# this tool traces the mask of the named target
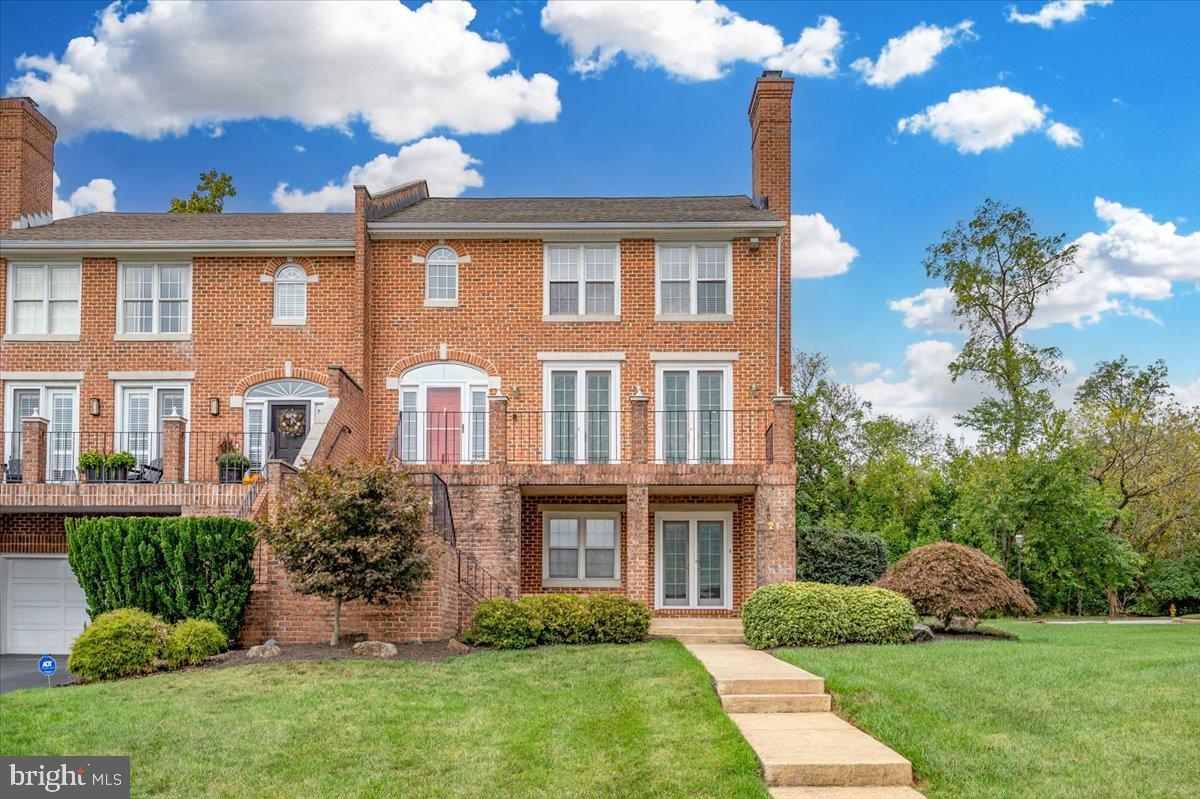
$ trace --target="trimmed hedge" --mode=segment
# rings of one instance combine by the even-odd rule
[[[910,640],[916,615],[911,603],[899,594],[868,586],[848,586],[803,582],[772,584],[759,589],[749,597],[742,611],[744,634],[749,645],[757,649],[791,646],[830,646],[845,643],[898,643]]]
[[[619,595],[603,593],[592,594],[585,598],[570,594],[555,593],[530,596],[520,599],[492,599],[477,604],[471,627],[464,634],[464,639],[475,645],[500,649],[515,649],[541,645],[569,643],[629,643],[645,640],[649,632],[650,612],[644,605]]]
[[[251,563],[257,541],[251,521],[222,517],[105,517],[66,520],[68,561],[84,592],[93,618],[116,608],[139,608],[170,622],[191,618],[211,620],[229,639],[235,638],[243,618],[254,576]]]
[[[162,656],[170,668],[174,669],[202,664],[207,657],[223,652],[228,646],[228,640],[215,623],[207,620],[193,619],[186,619],[171,626],[162,649]]]
[[[800,580],[830,584],[863,585],[875,582],[886,572],[888,565],[888,552],[885,542],[877,533],[818,527],[798,527],[796,532],[797,552],[797,576]]]
[[[156,669],[156,662],[167,636],[167,628],[161,621],[145,611],[134,608],[123,608],[100,614],[84,630],[74,642],[68,661],[68,669],[83,682],[111,679],[148,673]]]

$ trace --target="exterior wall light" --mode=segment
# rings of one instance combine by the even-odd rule
[[[91,416],[99,416],[101,412],[101,403],[99,398],[94,397],[89,400],[89,412]]]
[[[209,400],[209,413],[213,416],[218,416],[220,412],[220,402],[218,397],[212,396]]]

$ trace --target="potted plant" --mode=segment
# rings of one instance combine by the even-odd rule
[[[131,453],[124,451],[119,451],[108,455],[104,462],[106,473],[106,479],[114,481],[126,481],[129,470],[135,468],[137,464],[137,460]]]
[[[81,452],[78,461],[78,468],[86,482],[97,482],[103,480],[103,472],[105,465],[105,458],[99,451],[93,450]]]
[[[219,455],[217,459],[219,483],[235,483],[242,482],[244,476],[250,465],[249,459],[240,453],[229,451]]]

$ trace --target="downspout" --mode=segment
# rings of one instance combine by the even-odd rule
[[[781,378],[781,357],[780,353],[781,331],[781,263],[782,233],[776,235],[777,245],[776,305],[775,332],[775,347],[776,353],[775,364],[776,386],[776,396],[784,393],[780,382]]]

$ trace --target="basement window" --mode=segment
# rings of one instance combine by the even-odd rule
[[[609,513],[544,511],[543,519],[543,587],[620,587],[620,513],[614,512]]]

